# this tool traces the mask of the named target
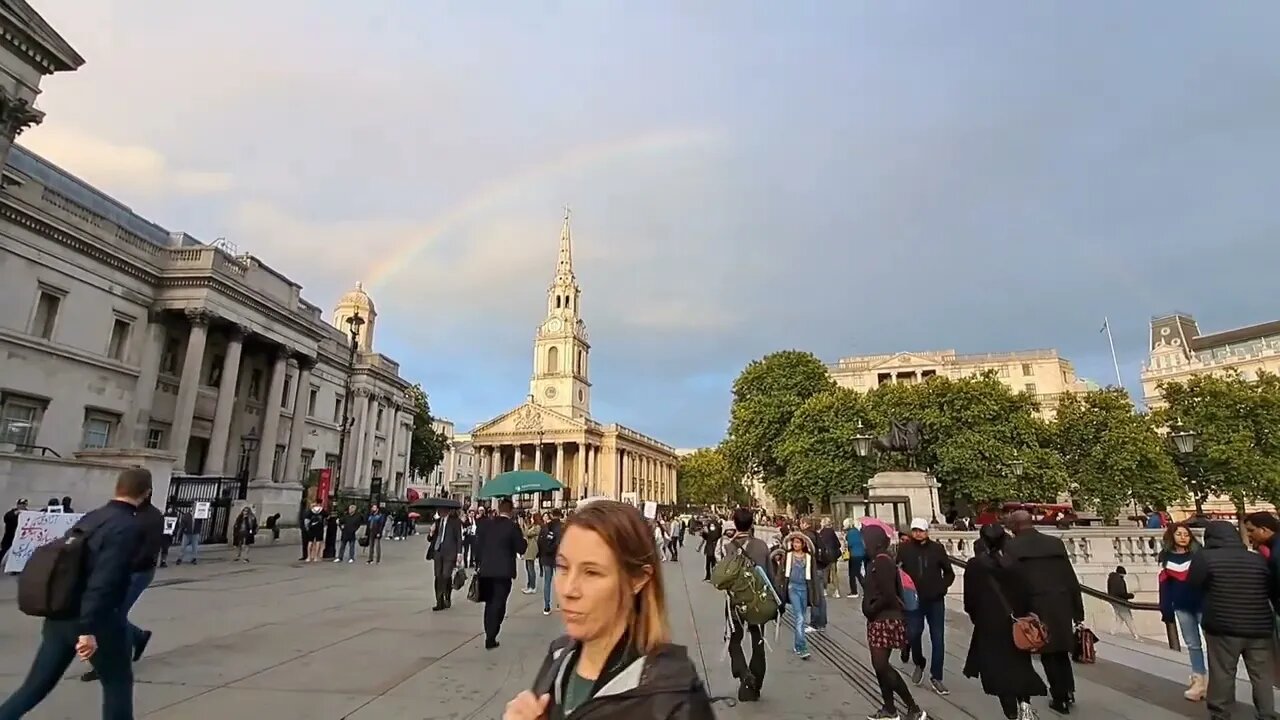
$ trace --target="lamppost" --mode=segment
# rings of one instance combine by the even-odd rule
[[[1015,449],[1014,458],[1007,463],[1007,467],[1011,474],[1016,478],[1022,476],[1025,468],[1024,462],[1020,458]]]
[[[870,434],[866,433],[860,421],[857,429],[857,433],[853,436],[852,441],[855,453],[861,458],[866,458],[870,456],[874,447],[874,442],[875,438]],[[929,498],[930,502],[931,522],[936,524],[938,522],[937,509],[934,505],[936,497],[936,493],[931,489]],[[914,462],[909,466],[914,468]]]
[[[1202,477],[1204,471],[1193,463],[1193,454],[1196,448],[1198,437],[1198,432],[1179,425],[1169,436],[1177,456],[1189,474],[1192,470]],[[1197,493],[1194,498],[1196,518],[1203,517],[1203,497]]]
[[[343,415],[341,424],[337,466],[338,472],[338,478],[332,484],[336,487],[342,487],[347,479],[344,474],[344,459],[347,440],[354,420],[351,415],[352,389],[352,382],[360,330],[365,321],[357,311],[345,321],[349,327],[349,353],[344,392]]]
[[[250,430],[241,437],[241,442],[240,465],[238,476],[243,490],[247,484],[249,469],[254,450],[258,447],[259,439],[256,429],[251,427]]]

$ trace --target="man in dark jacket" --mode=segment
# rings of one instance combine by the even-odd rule
[[[516,556],[523,554],[527,547],[527,542],[519,526],[512,520],[513,505],[510,499],[503,498],[499,503],[497,515],[478,523],[475,543],[479,561],[478,573],[481,599],[485,605],[484,613],[485,649],[493,649],[499,646],[497,638],[504,618],[513,580],[516,576]]]
[[[450,510],[438,518],[428,539],[428,556],[433,562],[435,601],[432,611],[439,611],[451,607],[452,581],[456,568],[462,561],[462,524],[457,510]]]
[[[376,503],[371,506],[369,515],[367,519],[368,557],[367,564],[381,563],[381,543],[387,520],[387,514]]]
[[[1084,605],[1079,583],[1064,544],[1059,538],[1041,533],[1036,529],[1029,513],[1019,510],[1010,514],[1006,524],[1015,536],[1006,542],[1005,554],[1030,590],[1030,611],[1038,616],[1048,629],[1049,639],[1040,656],[1050,690],[1050,708],[1065,715],[1074,703],[1074,678],[1070,655],[1074,642],[1074,628],[1084,621]]]
[[[929,538],[929,523],[922,518],[914,518],[910,525],[910,539],[898,549],[897,562],[915,584],[919,602],[918,609],[907,614],[908,640],[914,666],[912,682],[919,685],[923,680],[926,664],[922,649],[924,629],[927,623],[931,644],[931,656],[929,662],[930,688],[942,696],[950,693],[943,682],[944,646],[945,596],[956,578],[944,547]]]
[[[358,541],[358,535],[360,528],[364,526],[366,522],[365,516],[361,514],[355,504],[349,504],[345,515],[340,518],[340,543],[333,562],[341,562],[345,558],[348,563],[354,563]]]
[[[130,468],[121,472],[117,479],[114,500],[87,514],[76,524],[86,532],[81,577],[84,581],[77,617],[66,619],[45,619],[41,636],[41,644],[25,680],[0,707],[0,718],[20,718],[37,706],[56,685],[76,656],[87,662],[99,673],[103,691],[102,716],[108,718],[133,718],[131,647],[128,626],[121,610],[129,591],[131,570],[138,557],[142,531],[135,517],[137,510],[153,489],[150,472],[141,468]]]
[[[728,649],[733,677],[739,680],[738,700],[743,701],[758,701],[766,670],[766,652],[763,626],[747,624],[733,613],[726,611],[730,634]],[[776,594],[781,598],[776,585],[775,573],[771,572],[770,549],[764,541],[754,536],[754,513],[748,508],[738,508],[733,512],[734,536],[727,546],[726,556],[739,551],[764,571]],[[742,642],[746,634],[750,635],[752,652],[749,663],[742,648]]]
[[[552,602],[552,587],[556,566],[556,557],[563,532],[562,515],[560,509],[553,509],[549,514],[549,519],[539,533],[537,540],[537,553],[543,586],[544,604],[543,615],[550,615]]]
[[[702,551],[705,557],[705,571],[704,582],[711,582],[711,572],[716,562],[716,549],[723,534],[723,529],[719,518],[712,515],[706,519],[701,533],[703,541]]]
[[[1276,718],[1272,682],[1274,675],[1273,638],[1275,630],[1274,605],[1277,599],[1277,579],[1270,571],[1264,557],[1245,548],[1235,527],[1228,522],[1214,521],[1204,531],[1204,549],[1192,556],[1187,583],[1202,592],[1202,627],[1205,633],[1205,649],[1209,661],[1206,703],[1212,720],[1224,720],[1233,716],[1236,670],[1241,656],[1252,685],[1252,697],[1258,718]]]
[[[824,592],[818,593],[816,599],[811,599],[810,626],[816,631],[821,631],[826,629],[828,621],[827,615],[828,607],[825,591],[828,568],[834,562],[838,561],[838,551],[833,554],[830,547],[824,542],[810,519],[804,517],[800,522],[800,531],[806,535],[814,547],[814,564],[819,576],[819,586],[824,588]]]

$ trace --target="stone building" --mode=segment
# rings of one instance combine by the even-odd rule
[[[638,503],[646,501],[675,502],[677,458],[673,447],[619,424],[602,424],[591,417],[590,344],[580,305],[581,291],[573,271],[570,220],[566,212],[561,234],[556,271],[547,293],[546,314],[535,335],[530,392],[522,405],[478,426],[470,435],[482,479],[489,479],[502,472],[517,469],[539,469],[554,475],[565,487],[563,494],[556,492],[542,502],[566,504],[585,497],[604,496]]]
[[[827,367],[837,385],[865,392],[887,383],[918,383],[935,376],[957,379],[991,371],[1013,391],[1031,393],[1039,401],[1042,415],[1051,418],[1060,397],[1068,393],[1081,393],[1098,388],[1096,384],[1077,378],[1073,366],[1054,349],[999,353],[959,354],[954,350],[922,352],[899,352],[889,354],[845,357]]]
[[[441,418],[433,421],[434,429],[445,438],[445,449],[442,461],[432,472],[428,478],[414,478],[415,488],[421,493],[440,496],[446,495],[467,501],[475,497],[478,487],[478,476],[476,470],[476,461],[469,433],[456,433],[454,421]]]
[[[302,298],[300,286],[256,257],[164,229],[61,168],[9,141],[23,124],[40,120],[30,105],[41,73],[74,69],[83,62],[22,0],[1,0],[0,96],[8,128],[0,193],[0,452],[68,457],[83,450],[151,449],[177,458],[175,473],[248,477],[249,499],[264,513],[281,512],[286,522],[295,517],[305,473],[312,468],[333,468],[343,486],[368,487],[372,478],[386,478],[387,495],[400,494],[407,469],[409,415],[397,363],[373,351],[376,309],[359,285],[338,302],[331,325],[318,307]],[[343,469],[337,467],[344,417],[351,421]],[[357,347],[353,348],[347,331],[358,326]],[[362,322],[346,322],[359,312]]]
[[[1141,372],[1144,402],[1150,408],[1158,408],[1162,403],[1158,388],[1159,382],[1184,381],[1198,374],[1235,370],[1247,379],[1252,379],[1261,371],[1280,374],[1280,320],[1202,335],[1194,318],[1183,312],[1152,318],[1149,357]]]

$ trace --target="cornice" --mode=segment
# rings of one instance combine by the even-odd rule
[[[34,18],[24,17],[25,12],[15,12],[16,8],[10,7],[13,3],[5,2],[3,8],[5,12],[0,14],[0,37],[11,51],[44,74],[50,74],[61,71],[70,71],[76,69],[85,62],[62,37],[40,38],[32,30],[43,29],[23,27],[23,22],[37,24]],[[43,28],[55,33],[52,28]],[[29,12],[34,13],[34,10],[28,8]],[[64,47],[56,47],[59,43]]]
[[[52,240],[114,269],[137,278],[151,285],[157,285],[161,276],[157,271],[143,267],[136,262],[129,262],[123,254],[109,252],[104,248],[50,222],[38,217],[14,203],[10,196],[0,196],[0,218],[45,238]]]

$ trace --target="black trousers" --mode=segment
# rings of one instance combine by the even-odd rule
[[[452,579],[456,568],[457,558],[455,554],[437,553],[433,560],[435,601],[437,607],[451,607]]]
[[[1074,695],[1075,689],[1073,670],[1069,653],[1054,653],[1040,654],[1041,662],[1049,688],[1050,697],[1054,700],[1065,700]]]
[[[705,575],[704,580],[710,580],[711,576],[711,573],[716,561],[714,554],[706,554],[705,559]]]
[[[509,597],[512,587],[512,578],[481,578],[481,596],[485,605],[484,612],[484,629],[487,641],[496,641],[506,612]]]
[[[1273,640],[1269,638],[1256,639],[1205,634],[1205,647],[1208,664],[1208,683],[1206,703],[1212,720],[1224,720],[1232,717],[1235,703],[1236,673],[1239,661],[1242,657],[1252,688],[1252,696],[1257,718],[1275,718],[1275,704],[1272,686],[1274,674]]]
[[[732,619],[731,633],[729,641],[729,653],[732,675],[742,683],[750,686],[757,691],[761,689],[766,671],[766,660],[763,627],[758,625],[747,625],[736,619]],[[752,655],[748,663],[742,645],[745,634],[750,634]]]

